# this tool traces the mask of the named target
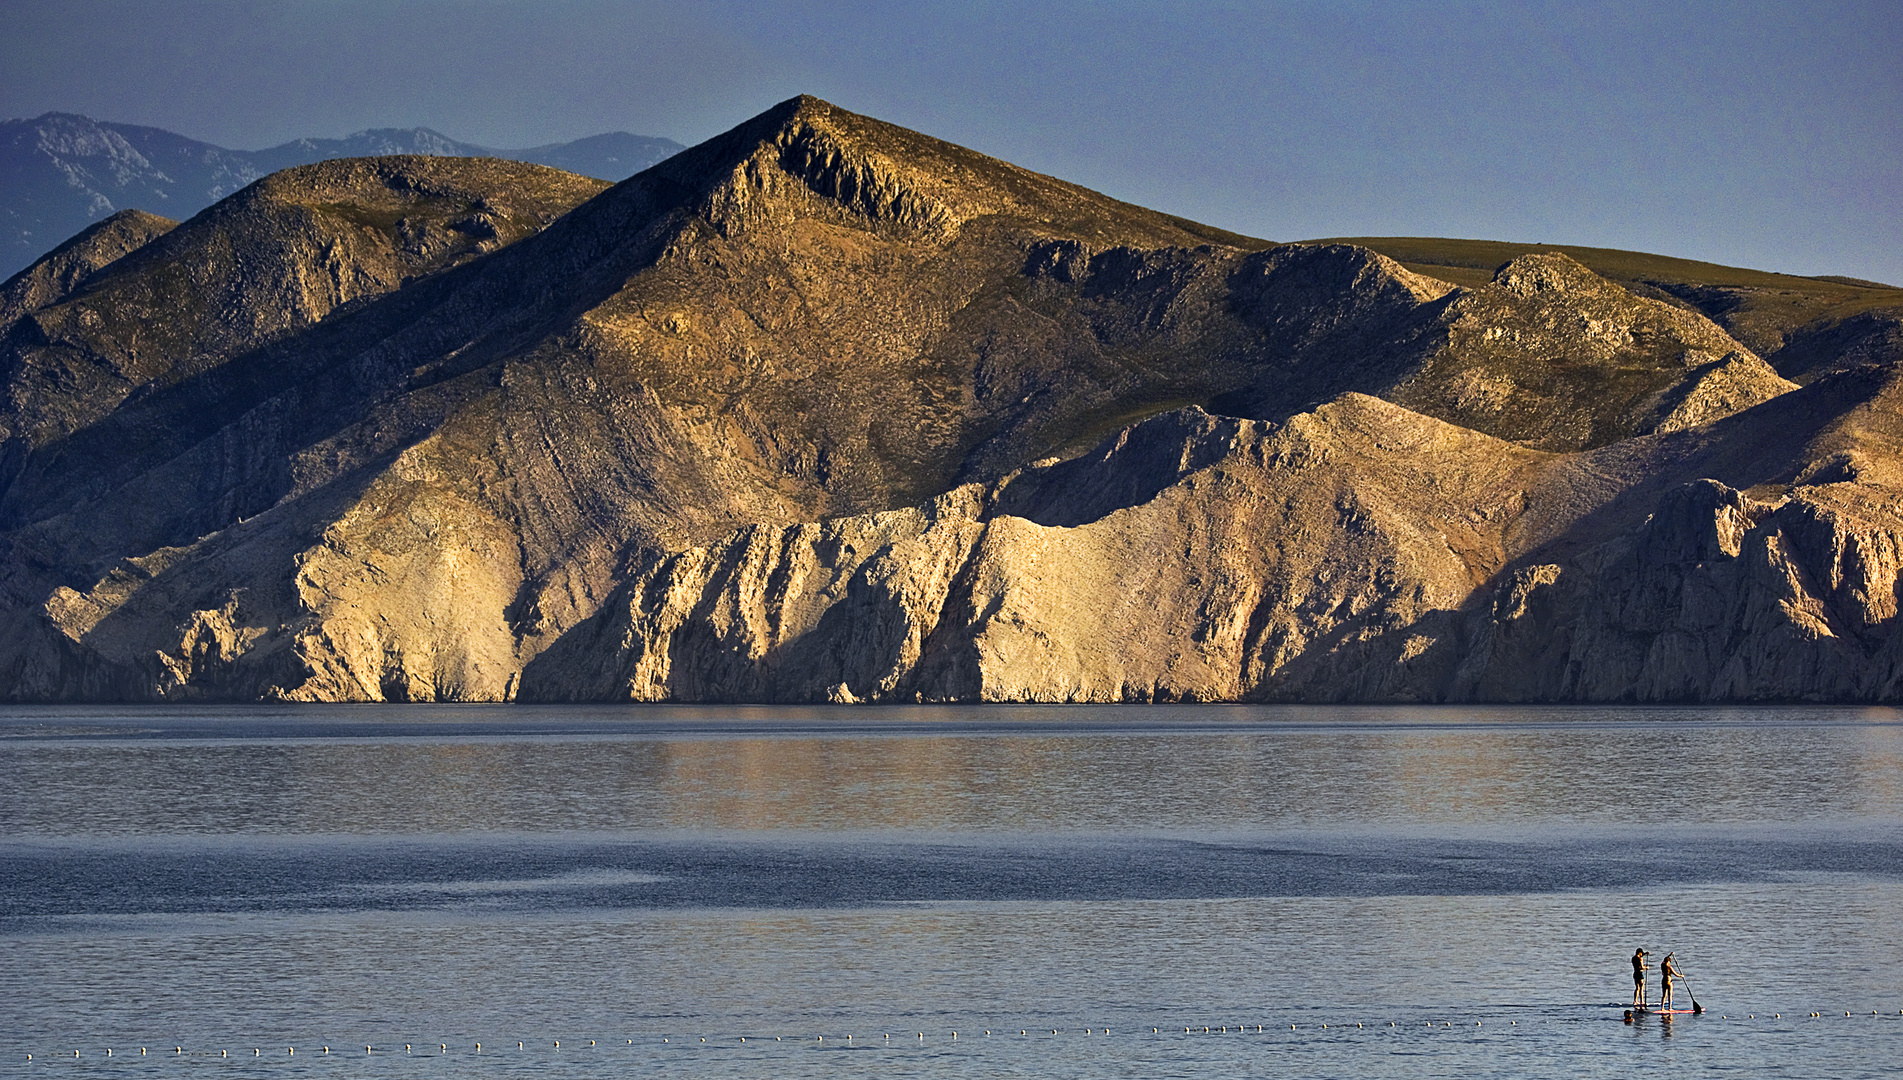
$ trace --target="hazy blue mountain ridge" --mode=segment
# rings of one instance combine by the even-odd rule
[[[373,128],[338,139],[303,138],[255,151],[231,150],[154,127],[98,121],[78,114],[49,113],[37,118],[0,121],[0,278],[9,277],[78,232],[120,210],[138,209],[181,221],[271,172],[330,159],[408,154],[504,158],[551,166],[598,179],[619,181],[683,149],[668,139],[617,132],[523,149],[501,150],[458,141],[426,128]]]

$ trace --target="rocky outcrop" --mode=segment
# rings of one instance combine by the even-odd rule
[[[1735,413],[1793,387],[1702,315],[1634,294],[1596,275],[1563,253],[1520,256],[1498,270],[1491,284],[1456,297],[1442,317],[1446,344],[1384,395],[1398,403],[1490,434],[1554,450],[1586,450],[1636,435],[1704,423]]]

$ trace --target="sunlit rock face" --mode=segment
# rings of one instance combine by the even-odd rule
[[[803,97],[613,187],[520,163],[430,157],[334,162],[279,173],[182,225],[131,219],[86,235],[7,285],[0,426],[0,693],[17,700],[124,699],[807,701],[1653,700],[1895,697],[1896,447],[1890,359],[1816,360],[1799,386],[1692,307],[1633,293],[1560,254],[1524,254],[1463,289],[1355,245],[1270,245],[1145,210]]]

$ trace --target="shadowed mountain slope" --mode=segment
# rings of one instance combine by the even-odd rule
[[[0,455],[0,692],[14,698],[508,699],[513,697],[1126,699],[1435,696],[1491,684],[1445,657],[1485,595],[1533,559],[1583,559],[1617,541],[1718,448],[1787,437],[1794,428],[1726,427],[1807,400],[1815,438],[1723,475],[1731,485],[1873,483],[1887,465],[1855,458],[1873,437],[1844,434],[1863,367],[1798,390],[1701,313],[1612,284],[1563,254],[1527,254],[1463,289],[1355,245],[1268,245],[1131,205],[803,97],[606,190],[574,176],[491,160],[396,158],[335,162],[280,173],[154,239],[30,269],[4,336],[4,453]]]
[[[89,274],[82,288],[51,295],[0,330],[0,365],[9,395],[0,433],[39,447],[107,416],[131,393],[151,394],[310,326],[340,307],[385,294],[404,284],[531,234],[607,185],[551,170],[512,162],[446,158],[390,157],[329,162],[280,173],[248,187],[183,226],[162,233],[145,225],[151,239],[104,271]],[[161,219],[119,216],[80,238],[86,250],[136,223]],[[15,280],[36,282],[68,257],[64,248]]]

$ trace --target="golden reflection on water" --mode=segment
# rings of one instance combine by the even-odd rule
[[[0,830],[9,835],[114,832],[424,833],[450,831],[786,830],[1221,830],[1348,825],[1477,826],[1554,821],[1754,822],[1903,816],[1903,728],[1893,723],[1687,725],[1633,721],[1571,725],[1256,725],[1210,730],[930,730],[717,734],[667,732],[570,736],[124,742],[9,740],[0,744],[0,768],[17,796],[0,802]]]

